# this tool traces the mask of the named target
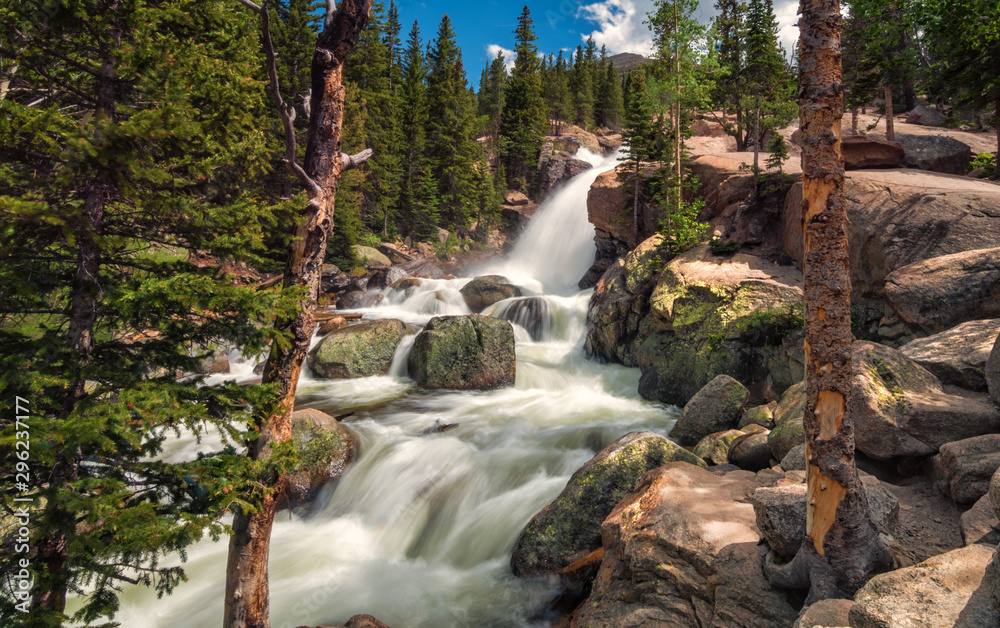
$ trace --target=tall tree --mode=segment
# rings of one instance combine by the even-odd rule
[[[508,179],[514,189],[524,189],[533,182],[529,180],[537,162],[543,136],[548,126],[544,97],[542,91],[542,75],[533,24],[528,7],[524,6],[515,31],[516,43],[516,56],[501,123],[501,151]]]
[[[0,596],[0,625],[58,626],[70,621],[65,612],[67,593],[79,592],[84,601],[72,621],[89,624],[114,615],[123,583],[140,583],[167,594],[184,579],[183,569],[159,564],[160,557],[222,530],[218,517],[232,503],[247,465],[229,451],[216,452],[189,463],[170,464],[155,460],[168,437],[181,428],[233,435],[229,423],[248,419],[246,408],[266,401],[265,389],[200,386],[200,378],[177,381],[175,372],[193,372],[214,347],[231,345],[254,354],[278,334],[251,323],[266,320],[272,307],[285,314],[295,308],[286,297],[237,285],[217,267],[201,269],[189,259],[195,252],[267,266],[259,255],[263,231],[275,216],[247,193],[266,172],[270,161],[259,123],[262,107],[253,26],[219,1],[139,3],[107,2],[0,2],[0,55],[19,71],[8,74],[11,89],[0,105],[0,395],[0,476],[10,486],[22,481],[21,497],[30,509],[31,600],[18,611],[7,578]],[[5,551],[0,558],[4,574],[15,575],[12,560],[18,555]],[[17,441],[30,443],[30,456],[15,456]],[[27,413],[26,426],[10,419]],[[14,505],[5,491],[4,507]]]
[[[632,70],[626,78],[625,103],[626,115],[622,131],[622,138],[624,153],[622,160],[626,162],[631,172],[624,181],[632,186],[633,206],[633,244],[639,245],[639,224],[640,194],[642,183],[641,171],[643,162],[649,161],[654,154],[653,110],[644,69],[641,66]],[[619,172],[621,177],[626,172]]]
[[[266,464],[273,454],[286,446],[291,436],[291,418],[299,376],[315,327],[314,315],[327,245],[332,230],[337,186],[341,174],[370,158],[370,149],[352,157],[341,152],[341,129],[345,95],[342,79],[345,62],[367,21],[372,0],[342,0],[338,8],[328,2],[322,31],[318,38],[312,64],[312,86],[308,137],[304,163],[297,161],[297,142],[293,127],[294,109],[282,99],[276,68],[276,56],[271,37],[269,7],[265,2],[261,7],[248,0],[239,1],[259,15],[269,78],[269,94],[286,131],[286,167],[299,181],[309,201],[299,214],[295,240],[289,247],[283,285],[300,293],[296,314],[278,313],[273,327],[291,340],[273,343],[261,379],[277,391],[272,402],[255,407],[247,447],[247,458],[264,466],[258,485],[269,489],[260,494],[245,497],[246,503],[234,512],[226,575],[224,628],[268,628],[269,622],[268,560],[271,530],[278,500],[286,484],[284,469]]]
[[[545,74],[543,88],[545,96],[548,117],[551,121],[554,135],[560,135],[563,123],[567,122],[572,114],[572,101],[569,89],[569,68],[561,50],[554,62],[550,62]]]
[[[717,0],[714,6],[720,12],[714,19],[714,27],[718,40],[718,60],[720,72],[717,78],[714,99],[722,111],[723,116],[721,122],[725,130],[735,137],[738,151],[744,151],[747,143],[748,129],[746,125],[743,96],[748,82],[743,68],[745,64],[746,4],[738,0]],[[730,123],[728,114],[735,114],[735,126]]]
[[[418,24],[415,20],[411,28],[402,61],[403,70],[400,115],[399,123],[403,132],[402,175],[400,201],[401,218],[406,232],[413,230],[415,225],[415,205],[418,191],[427,186],[421,179],[426,169],[424,153],[427,119],[426,80],[426,64]]]
[[[613,64],[609,62],[603,62],[604,69],[599,86],[596,110],[597,114],[597,123],[616,132],[620,131],[624,114],[624,107],[621,86],[621,80]]]
[[[767,128],[762,128],[762,114],[767,117],[767,112],[762,112],[762,99],[766,102],[773,101],[782,82],[787,76],[785,63],[780,51],[777,38],[777,22],[773,12],[771,0],[750,0],[746,15],[746,57],[744,73],[752,85],[754,106],[754,124],[753,141],[754,153],[753,170],[755,178],[755,188],[759,196],[760,180],[759,153]]]
[[[800,122],[803,139],[803,193],[806,384],[805,426],[807,455],[807,512],[806,535],[794,561],[779,568],[769,561],[765,566],[772,583],[782,587],[810,588],[806,605],[825,598],[850,598],[873,571],[891,566],[891,557],[871,521],[867,499],[855,467],[854,428],[848,404],[852,383],[850,281],[843,162],[840,140],[843,109],[843,90],[840,57],[840,13],[837,0],[803,0],[801,4]]]
[[[584,54],[583,45],[579,45],[573,57],[573,62],[569,77],[569,87],[573,104],[573,123],[585,129],[591,127],[593,123],[593,88],[592,75]]]
[[[485,121],[485,133],[490,139],[491,144],[495,150],[498,142],[500,133],[501,117],[505,104],[505,93],[507,88],[508,78],[506,67],[506,60],[502,52],[498,52],[496,56],[489,62],[484,70],[480,83],[480,90],[477,101],[478,113]]]

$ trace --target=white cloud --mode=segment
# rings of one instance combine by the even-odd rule
[[[593,37],[598,46],[605,45],[610,53],[632,52],[648,55],[652,53],[653,43],[652,33],[646,24],[647,14],[655,9],[655,0],[604,0],[590,4],[580,5],[576,17],[595,23],[596,30],[581,35],[582,40]],[[798,0],[777,0],[775,10],[779,31],[779,40],[789,55],[798,37]],[[715,0],[701,0],[694,18],[706,25],[717,12],[713,6]]]
[[[504,48],[496,44],[488,44],[486,47],[488,58],[491,61],[497,57],[499,53],[503,53],[506,68],[509,73],[513,70],[516,54],[513,50]]]

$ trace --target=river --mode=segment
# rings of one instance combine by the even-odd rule
[[[361,454],[335,488],[329,487],[305,516],[279,513],[273,530],[269,565],[272,627],[341,625],[350,615],[368,612],[394,628],[469,626],[544,626],[537,612],[552,593],[547,582],[513,578],[509,566],[510,551],[528,519],[561,492],[571,474],[599,450],[627,432],[644,429],[666,434],[678,416],[677,408],[642,400],[637,393],[639,370],[588,361],[583,352],[586,308],[592,291],[581,291],[575,286],[594,258],[593,226],[587,220],[586,196],[597,175],[615,166],[617,156],[601,157],[582,149],[577,156],[595,165],[549,196],[509,256],[490,263],[473,274],[501,273],[544,303],[545,317],[531,331],[515,324],[517,367],[515,387],[489,392],[424,391],[416,388],[404,370],[413,336],[403,340],[388,376],[339,381],[315,379],[305,368],[295,407],[356,413],[346,421],[361,439]],[[222,618],[227,542],[199,542],[189,550],[185,569],[190,580],[162,600],[146,588],[126,588],[117,620],[126,628],[217,628]],[[425,282],[408,293],[389,291],[379,307],[363,310],[366,318],[392,317],[420,326],[436,315],[469,313],[457,291],[469,278]],[[216,446],[209,440],[181,439],[171,443],[164,457],[178,461]],[[511,302],[500,302],[488,312],[513,319]],[[437,422],[459,424],[443,433],[422,433]],[[250,376],[251,362],[244,362],[225,378]]]

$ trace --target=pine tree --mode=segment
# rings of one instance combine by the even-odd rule
[[[544,97],[542,91],[542,77],[532,20],[527,6],[524,6],[515,31],[516,43],[516,53],[515,64],[510,81],[501,123],[501,152],[509,183],[513,189],[526,189],[531,183],[530,179],[537,162],[544,134],[548,126]]]
[[[438,185],[441,216],[447,226],[453,228],[469,224],[477,213],[478,192],[473,169],[482,150],[475,138],[475,119],[472,98],[466,87],[466,79],[461,55],[449,17],[444,15],[428,56],[430,64],[427,80],[427,100],[428,108],[426,146],[425,152],[430,173]]]
[[[583,46],[578,46],[574,57],[572,69],[570,73],[569,85],[572,96],[573,108],[573,122],[583,128],[590,128],[593,124],[593,89],[592,76],[587,62],[584,57]]]
[[[720,70],[713,95],[714,102],[718,104],[723,114],[722,124],[724,129],[735,137],[738,151],[745,150],[748,132],[745,119],[744,102],[743,96],[747,83],[744,71],[745,57],[746,5],[739,0],[717,0],[715,7],[719,12],[713,23],[718,39],[718,61]],[[736,126],[731,125],[728,116],[732,112],[736,117]]]
[[[418,191],[423,184],[419,179],[418,174],[424,166],[424,152],[427,120],[426,81],[426,66],[418,24],[415,20],[408,37],[408,43],[402,59],[403,74],[402,78],[401,103],[399,114],[399,125],[402,131],[402,179],[399,205],[404,232],[407,233],[416,229],[415,206]]]
[[[754,152],[753,170],[759,193],[759,176],[758,155],[764,136],[774,126],[766,121],[762,125],[762,116],[770,118],[767,111],[762,111],[762,103],[772,102],[783,80],[788,78],[784,61],[777,42],[777,24],[773,11],[771,0],[750,0],[746,16],[746,58],[744,73],[752,85],[754,124],[753,140]],[[790,119],[792,114],[789,110],[784,118]]]
[[[508,78],[503,52],[499,52],[487,65],[483,72],[478,99],[478,115],[485,119],[484,130],[495,150],[499,139],[501,119],[505,104],[505,93],[507,88]]]
[[[278,51],[277,68],[283,96],[286,101],[293,103],[299,113],[296,120],[297,128],[304,129],[309,120],[304,107],[307,103],[309,90],[311,86],[310,67],[321,18],[317,14],[323,5],[322,0],[283,0],[275,4],[275,14],[272,18],[272,32],[275,49]]]
[[[554,135],[559,135],[561,131],[561,126],[571,117],[572,105],[568,84],[568,69],[561,50],[554,62],[550,62],[543,78],[543,89],[545,96],[548,117],[552,122]]]
[[[200,386],[200,378],[176,380],[176,371],[193,372],[213,348],[234,347],[253,355],[279,336],[264,324],[272,312],[287,314],[297,311],[291,295],[238,285],[218,267],[200,268],[189,257],[198,252],[223,260],[246,260],[268,271],[260,242],[275,215],[250,194],[271,163],[259,120],[265,115],[255,25],[227,2],[208,1],[132,4],[96,2],[6,3],[0,11],[5,49],[16,43],[19,71],[11,77],[11,89],[0,105],[0,208],[0,373],[2,477],[11,487],[18,472],[29,476],[21,496],[33,500],[30,529],[32,594],[29,615],[16,610],[6,584],[0,597],[0,624],[55,627],[71,620],[65,614],[66,594],[79,591],[83,600],[74,621],[92,624],[115,614],[122,584],[135,581],[167,594],[185,579],[182,568],[161,566],[158,558],[225,530],[219,518],[243,489],[253,465],[228,448],[182,464],[156,461],[166,440],[180,428],[236,436],[233,426],[249,419],[248,408],[268,403],[273,391],[262,387]],[[24,461],[13,457],[20,427],[10,418],[27,413],[31,455]],[[5,552],[0,560],[10,576],[13,555]]]
[[[636,246],[639,242],[639,224],[640,192],[642,183],[641,172],[643,162],[649,161],[653,155],[654,134],[652,125],[653,109],[644,69],[639,67],[632,70],[626,79],[625,100],[627,104],[625,121],[622,131],[622,141],[625,155],[621,159],[628,164],[630,173],[624,181],[632,187],[633,205],[633,241]]]
[[[597,124],[616,132],[620,132],[624,113],[624,106],[622,97],[621,80],[612,63],[605,62],[605,70],[600,85],[597,107]]]

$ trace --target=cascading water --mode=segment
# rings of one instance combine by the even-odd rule
[[[508,567],[511,548],[529,518],[557,495],[574,471],[608,443],[630,431],[646,429],[666,434],[676,418],[676,409],[641,400],[636,393],[639,373],[634,369],[599,364],[585,359],[582,349],[589,292],[574,288],[594,258],[593,228],[586,220],[586,194],[598,174],[615,166],[616,160],[580,151],[596,167],[576,177],[544,203],[511,255],[480,270],[504,275],[532,296],[498,302],[485,313],[509,320],[515,325],[517,368],[515,387],[489,392],[421,391],[406,377],[406,361],[414,336],[403,339],[387,376],[352,380],[317,380],[305,368],[296,405],[337,413],[356,411],[348,421],[360,440],[362,453],[334,489],[330,486],[305,517],[280,512],[273,527],[270,560],[272,626],[280,628],[308,625],[339,625],[355,613],[369,613],[394,627],[501,626],[542,626],[538,611],[551,593],[546,582],[513,578]],[[203,542],[190,549],[186,568],[190,581],[162,600],[144,588],[127,589],[118,619],[126,628],[217,627],[221,621],[227,543]],[[387,291],[380,306],[363,310],[366,317],[394,317],[419,326],[435,315],[469,313],[458,291],[469,279],[423,281],[418,285]],[[193,457],[211,444],[189,440],[171,443],[171,459]],[[459,426],[443,433],[432,428],[450,422]]]

